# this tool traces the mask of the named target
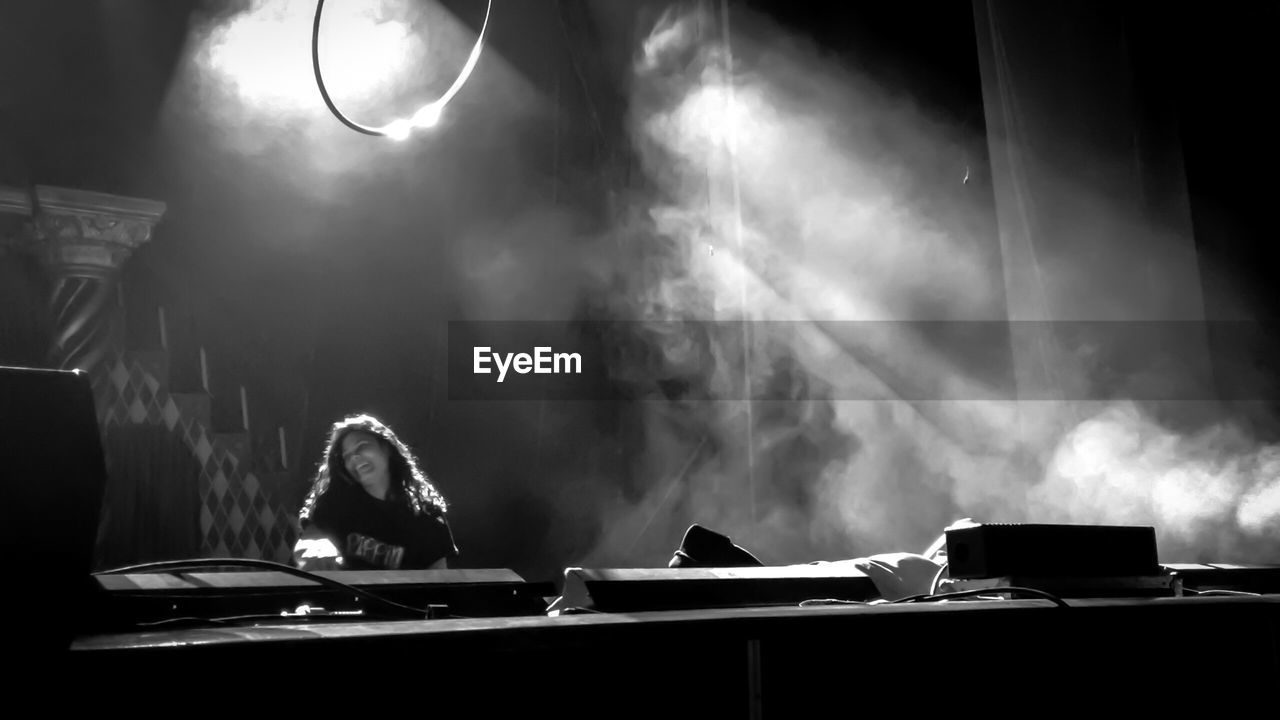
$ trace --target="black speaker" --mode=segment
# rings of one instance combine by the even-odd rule
[[[28,652],[55,653],[66,650],[82,623],[101,504],[106,481],[106,470],[92,392],[87,375],[79,372],[0,367],[0,545],[5,555],[4,606],[14,642]]]
[[[996,524],[975,525],[947,530],[945,534],[950,578],[975,579],[1000,577],[1077,578],[1100,577],[1148,577],[1161,575],[1154,528],[1147,526],[1122,526],[1043,524]]]

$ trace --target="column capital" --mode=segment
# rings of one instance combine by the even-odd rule
[[[0,212],[25,216],[27,220],[10,244],[35,253],[53,268],[73,273],[111,274],[119,270],[133,251],[151,238],[152,230],[164,215],[167,207],[163,202],[74,189],[40,185],[30,189],[0,186]]]
[[[113,313],[110,299],[121,268],[135,249],[149,240],[153,229],[167,209],[162,202],[66,188],[43,186],[20,188],[0,186],[0,218],[13,222],[0,223],[0,230],[6,233],[0,240],[4,246],[36,255],[50,274],[51,306],[56,323],[50,349],[51,367],[95,372],[113,341]]]

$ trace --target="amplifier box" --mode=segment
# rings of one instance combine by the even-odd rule
[[[1184,589],[1197,592],[1215,591],[1246,592],[1264,594],[1280,594],[1280,565],[1247,565],[1216,563],[1174,563],[1163,565],[1164,570],[1179,579]]]
[[[1147,577],[1160,575],[1154,528],[1142,526],[1065,525],[1057,524],[984,524],[946,530],[948,574],[951,578],[974,579],[1016,576],[1045,578],[1058,577]]]

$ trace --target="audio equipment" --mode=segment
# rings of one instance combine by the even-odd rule
[[[422,610],[418,617],[493,617],[543,614],[555,588],[551,582],[529,582],[510,569],[454,569],[378,571],[326,571],[314,573],[317,579],[282,571],[236,571],[230,565],[210,571],[167,572],[97,575],[97,622],[100,628],[118,628],[150,623],[188,622],[231,622],[239,619],[261,621],[271,617],[325,616],[348,621],[365,619],[388,619],[388,608],[375,600],[379,599]],[[414,615],[391,608],[393,619],[411,619]]]
[[[1053,524],[985,524],[946,530],[948,576],[958,579],[975,579],[1005,577],[1058,578],[1151,577],[1163,574],[1158,562],[1154,528],[1141,526],[1064,525]]]
[[[1280,565],[1248,565],[1217,563],[1174,563],[1163,565],[1164,570],[1179,580],[1181,586],[1188,594],[1219,591],[1271,594],[1280,593]]]
[[[873,581],[850,563],[823,563],[819,564],[762,567],[637,569],[594,569],[570,568],[565,571],[564,593],[558,605],[566,609],[585,608],[603,612],[625,612],[780,605],[795,605],[807,600],[833,599],[852,601],[867,601],[879,596]]]

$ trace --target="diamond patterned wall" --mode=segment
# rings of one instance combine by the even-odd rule
[[[289,563],[296,534],[293,509],[282,506],[263,489],[247,461],[243,462],[210,432],[205,419],[185,416],[170,393],[137,356],[127,353],[110,358],[95,387],[100,426],[105,430],[113,425],[132,424],[162,424],[191,450],[201,467],[199,494],[202,501],[199,519],[203,554],[207,557],[231,557],[261,559]]]

